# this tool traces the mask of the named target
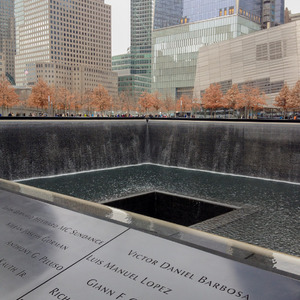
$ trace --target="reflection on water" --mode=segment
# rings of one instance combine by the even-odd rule
[[[241,206],[247,204],[259,207],[258,211],[219,228],[213,229],[212,233],[294,255],[300,256],[300,249],[299,245],[300,237],[300,185],[294,184],[218,174],[177,168],[173,168],[147,164],[145,165],[133,166],[50,178],[29,180],[21,182],[29,185],[96,202],[127,196],[138,193],[150,191],[154,189],[183,195],[212,200],[232,205]]]

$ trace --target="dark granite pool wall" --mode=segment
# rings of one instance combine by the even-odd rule
[[[113,167],[148,162],[171,166],[177,166],[221,172],[284,180],[295,182],[300,182],[300,124],[282,123],[200,122],[161,120],[130,120],[23,120],[0,120],[0,178],[9,179],[19,179]]]
[[[151,162],[164,165],[184,167],[228,173],[290,181],[295,182],[300,182],[300,124],[284,123],[279,123],[215,122],[203,122],[149,121],[150,150]]]
[[[9,179],[20,179],[75,172],[133,164],[143,163],[145,160],[145,143],[146,121],[142,120],[134,122],[118,121],[112,121],[108,120],[102,121],[57,121],[23,121],[0,121],[0,178]]]

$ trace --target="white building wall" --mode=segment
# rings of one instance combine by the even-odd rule
[[[243,84],[249,82],[256,82],[260,88],[266,90],[267,100],[267,106],[272,108],[274,100],[285,81],[292,88],[300,77],[300,21],[297,21],[269,29],[260,31],[246,36],[239,37],[235,39],[200,48],[198,56],[194,92],[194,97],[200,99],[201,93],[213,83],[218,83],[226,81],[232,81],[232,84]]]

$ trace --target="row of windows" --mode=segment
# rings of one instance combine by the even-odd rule
[[[244,85],[255,88],[259,88],[261,92],[263,92],[266,94],[270,94],[279,93],[284,85],[284,81],[282,80],[274,82],[270,82],[270,78],[262,78],[264,79],[260,79],[253,81],[248,81],[242,82],[238,84],[238,87],[241,92],[242,89]],[[228,80],[230,81],[216,82],[221,86],[221,90],[223,94],[227,94],[226,93],[232,86],[232,80]],[[205,90],[201,90],[200,94],[202,99],[205,92]]]
[[[22,51],[27,51],[25,50],[29,48],[42,49],[46,49],[47,46],[47,50],[48,48],[49,50],[49,42],[48,40],[44,40],[44,41],[33,43],[35,44],[29,43],[21,43],[22,45],[22,47],[19,52],[20,54],[24,52]],[[42,46],[44,47],[39,47]],[[44,45],[48,45],[46,46]]]
[[[26,26],[22,27],[22,32],[26,32],[28,34],[38,31],[42,30],[49,29],[49,23],[45,21],[41,21],[44,19],[39,19],[41,20],[36,19],[35,22],[34,26],[30,25],[31,26]],[[46,25],[48,26],[45,26]]]
[[[24,8],[25,11],[31,11],[36,10],[37,6],[40,9],[44,9],[48,7],[48,5],[47,1],[37,1],[37,2],[30,4],[32,3],[25,2],[25,4],[27,4]]]
[[[222,15],[227,16],[229,13],[229,15],[233,15],[234,13],[234,7],[229,7],[228,12],[226,7],[225,9],[224,7],[224,11],[223,9],[219,9],[219,16],[224,16]]]
[[[86,59],[93,60],[98,60],[100,56],[101,57],[102,57],[101,61],[108,62],[111,60],[109,59],[102,59],[105,58],[111,58],[107,55],[96,55],[93,53],[87,52],[89,53],[85,53],[86,56],[85,57],[83,52],[83,54],[78,54],[78,50],[76,55],[71,53],[67,53],[56,51],[51,51],[51,54],[70,57]],[[92,57],[93,56],[95,57]]]
[[[30,56],[26,56],[26,57],[21,55],[18,55],[18,58],[19,62],[26,63],[32,62],[33,58],[34,58],[35,61],[39,60],[44,61],[49,60],[49,55],[43,56],[42,57],[42,53],[38,53],[40,54],[37,56],[36,52],[34,57],[34,55]],[[30,59],[26,58],[27,57],[31,57]],[[49,53],[44,53],[47,54]]]
[[[70,0],[71,1],[67,0],[61,1],[50,0],[50,3],[56,4],[60,4],[65,6],[69,5],[65,3],[69,3],[72,4],[76,6],[76,5],[80,7],[89,8],[89,3],[91,5],[91,9],[93,7],[98,7],[110,9],[111,8],[104,4],[103,0],[101,1],[103,2],[94,1],[84,0],[79,2]],[[88,4],[84,4],[84,3],[88,3]]]
[[[111,41],[110,37],[106,34],[101,36],[89,35],[88,33],[80,34],[76,34],[59,32],[51,30],[50,33],[52,34],[51,38],[56,40],[66,41],[66,37],[69,40],[66,42],[70,42],[76,44],[84,45],[84,43],[89,42],[88,44],[94,47],[95,47],[96,44],[98,48],[99,47],[107,48],[108,47],[103,45],[110,45],[110,41]]]
[[[79,41],[79,43],[75,45],[76,44],[71,44],[65,43],[58,41],[57,42],[52,40],[51,41],[51,45],[60,45],[66,47],[74,47],[78,48],[78,44],[80,45],[81,49],[85,49],[86,50],[90,48],[88,47],[96,47],[96,44],[84,42],[85,41]],[[107,47],[110,45],[110,42],[107,43],[103,42],[103,44],[99,47],[105,49],[111,49]],[[54,37],[55,40],[57,38],[55,37]],[[53,40],[53,37],[51,37],[52,38]]]
[[[67,17],[72,15],[71,14],[75,15],[79,15],[85,17],[89,17],[94,14],[97,14],[97,11],[93,10],[89,10],[83,9],[78,8],[79,12],[77,12],[77,8],[74,9],[76,10],[66,10],[60,7],[54,5],[50,5],[50,12],[52,12],[52,9],[57,11],[61,11],[62,13],[60,14]],[[109,19],[110,17],[110,11],[105,11],[101,10],[101,14],[98,15],[99,18],[100,16]]]
[[[47,7],[40,7],[42,8],[30,10],[26,11],[25,9],[24,14],[25,12],[24,20],[27,21],[31,20],[32,19],[36,19],[42,16],[43,15],[47,15],[48,13]]]
[[[54,10],[50,10],[50,14],[57,15],[61,17],[62,20],[62,17],[67,20],[70,19],[79,20],[83,20],[81,21],[87,22],[90,18],[97,19],[99,22],[99,18],[100,16],[94,15],[90,14],[92,15],[86,14],[78,13],[79,16],[80,14],[80,17],[78,17],[74,15],[62,13],[60,13]],[[101,14],[100,22],[101,21],[110,21],[110,17],[109,16],[105,14]],[[77,13],[75,14],[77,15]]]
[[[71,24],[59,22],[59,16],[57,19],[58,21],[50,21],[50,24],[55,24],[53,25],[55,26],[51,25],[51,29],[60,29],[69,32],[69,30],[72,32],[72,28],[78,30],[80,32],[84,30],[80,27],[76,26],[72,26]],[[102,23],[95,23],[98,25],[90,25],[88,26],[88,30],[92,30],[90,29],[93,28],[93,33],[100,33],[103,31],[109,31],[110,33],[110,28],[105,28],[105,26],[109,27],[109,24],[107,24],[100,22]],[[60,28],[59,28],[59,24],[62,27]],[[70,29],[68,29],[69,27]]]
[[[37,32],[35,33],[28,34],[27,32],[21,32],[20,35],[20,39],[24,38],[28,39],[40,36],[44,36],[48,34],[48,29],[47,31],[48,27],[47,26],[43,26],[43,27],[34,31],[33,30],[30,32]]]
[[[30,61],[26,58],[33,58],[35,60],[39,60],[39,57],[43,57],[45,55],[49,55],[49,51],[37,51],[39,52],[34,52],[26,54],[18,55],[19,59],[23,60]],[[49,56],[48,57],[49,59]]]
[[[37,50],[36,45],[33,46],[33,48],[31,44],[31,49],[25,49],[27,48],[23,49],[23,47],[21,51],[20,50],[20,55],[31,53],[34,51],[35,53]],[[49,46],[43,46],[38,48],[39,52],[42,51],[49,50]],[[48,54],[48,51],[47,52]]]
[[[50,37],[46,36],[41,36],[41,37],[30,39],[25,40],[21,42],[20,41],[20,45],[24,45],[28,44],[32,45],[33,43],[38,42],[45,40],[46,40]]]
[[[250,13],[251,12],[246,11],[242,9],[239,9],[239,14],[244,16],[255,22],[260,23],[261,21],[261,17]]]
[[[25,24],[30,26],[25,26],[25,29],[32,28],[32,25],[29,25],[33,23],[37,25],[34,26],[38,26],[37,23],[46,20],[48,21],[48,15],[42,16],[40,15],[42,14],[38,14],[38,17],[35,17],[27,18],[26,22],[27,23]],[[23,22],[19,21],[21,22],[16,22],[17,26],[18,29],[18,25],[19,27]],[[48,22],[45,22],[45,24],[48,24]]]

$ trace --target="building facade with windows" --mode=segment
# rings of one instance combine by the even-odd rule
[[[204,47],[199,50],[196,74],[194,86],[194,97],[200,100],[206,88],[211,84],[216,83],[220,84],[224,94],[234,83],[241,87],[245,84],[252,86],[257,87],[266,94],[267,102],[267,106],[272,108],[275,99],[285,82],[289,87],[293,87],[300,78],[300,21],[296,21],[284,25],[264,30],[234,39],[222,42],[217,44]]]
[[[15,55],[15,49],[16,47],[15,42],[14,7],[14,0],[0,0],[0,77],[5,76],[9,80],[11,84],[15,84],[15,65],[14,61]]]
[[[135,74],[141,76],[151,78],[151,54],[152,36],[153,22],[154,0],[131,0],[131,45],[130,49],[131,53],[131,74]]]
[[[202,47],[228,40],[260,30],[264,27],[270,27],[284,23],[284,0],[278,0],[261,1],[251,0],[220,0],[216,1],[200,0],[157,0],[155,4],[154,29],[152,36],[152,90],[160,92],[163,96],[170,96],[175,100],[180,98],[181,94],[193,95],[195,76],[199,49]],[[269,23],[267,16],[272,16]]]
[[[266,27],[270,27],[285,23],[284,22],[284,0],[263,0],[259,1],[255,0],[219,0],[215,1],[201,0],[156,0],[155,5],[155,10],[154,29],[159,29],[186,23],[191,23],[211,19],[218,17],[237,14]]]
[[[245,35],[260,30],[260,25],[237,15],[214,18],[213,19],[156,30],[153,33],[153,42],[152,81],[152,90],[157,91],[164,97],[168,96],[177,101],[183,94],[192,97],[193,93],[197,62],[198,56],[198,52],[200,48],[226,40],[235,38],[241,35]]]
[[[131,6],[131,40],[130,53],[113,56],[113,70],[118,72],[118,90],[119,94],[123,92],[129,93],[134,99],[137,102],[142,92],[146,91],[151,93],[151,61],[152,39],[153,26],[154,6],[155,0],[131,0],[130,4]]]
[[[103,85],[113,97],[117,95],[117,74],[112,72],[111,61],[111,7],[102,0],[87,0],[83,1],[77,0],[16,0],[16,30],[17,42],[16,65],[16,82],[18,86],[34,85],[38,78],[43,78],[48,84],[52,84],[57,87],[62,86],[67,88],[71,91],[81,93],[91,90],[99,84]]]
[[[150,91],[151,81],[150,76],[145,76],[137,74],[133,74],[130,69],[134,66],[132,55],[131,53],[126,53],[128,54],[119,55],[112,57],[112,67],[113,71],[117,72],[118,76],[118,90],[119,96],[123,92],[125,92],[137,102],[141,94],[145,91]]]

